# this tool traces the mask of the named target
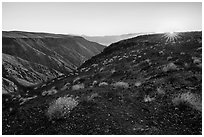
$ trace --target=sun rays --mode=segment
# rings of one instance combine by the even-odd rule
[[[169,33],[165,33],[163,37],[166,38],[166,42],[175,42],[179,37],[180,39],[179,33],[177,32],[167,32]]]

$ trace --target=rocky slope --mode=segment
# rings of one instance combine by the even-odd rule
[[[143,134],[147,135],[156,134],[168,135],[173,134],[202,134],[202,51],[202,32],[185,32],[177,34],[177,39],[168,41],[164,34],[145,35],[122,41],[112,44],[108,47],[100,54],[87,61],[75,71],[67,75],[45,83],[29,90],[20,96],[3,96],[3,128],[2,130],[3,134],[109,134],[122,135]]]
[[[14,31],[10,32],[2,31],[2,50],[3,54],[2,58],[3,62],[2,66],[3,70],[3,93],[16,91],[15,87],[28,86],[32,86],[40,83],[60,76],[71,72],[81,65],[83,62],[102,51],[104,47],[102,45],[92,42],[88,41],[81,37],[75,36],[56,34],[41,33],[37,33]]]

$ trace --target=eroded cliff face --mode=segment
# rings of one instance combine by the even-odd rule
[[[104,46],[93,42],[88,41],[81,37],[66,35],[55,34],[41,33],[19,32],[13,31],[15,32],[2,32],[2,48],[3,56],[2,54],[3,82],[8,84],[8,81],[14,82],[14,85],[27,86],[31,86],[41,82],[49,80],[71,72],[81,65],[85,61],[95,55],[99,53],[103,50]],[[3,90],[8,93],[8,87],[7,89],[5,84]]]

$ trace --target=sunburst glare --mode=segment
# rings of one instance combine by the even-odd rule
[[[174,42],[180,37],[178,32],[167,32],[169,33],[165,33],[164,36],[166,38],[166,42]]]

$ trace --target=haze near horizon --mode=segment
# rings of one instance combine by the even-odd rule
[[[161,3],[157,2],[153,3],[148,2],[144,3],[135,2],[133,3],[87,3],[77,3],[65,2],[45,3],[37,2],[39,3],[29,2],[30,3],[22,2],[17,3],[13,2],[3,2],[2,7],[2,26],[3,30],[7,31],[11,31],[15,30],[20,31],[43,32],[65,34],[83,35],[94,36],[114,35],[118,35],[130,33],[151,32],[164,32],[183,31],[202,30],[202,3],[200,2],[189,3],[185,2],[181,3],[176,2],[172,3]]]

